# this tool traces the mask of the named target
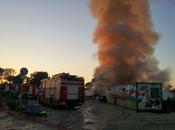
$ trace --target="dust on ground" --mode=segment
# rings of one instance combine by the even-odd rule
[[[90,100],[83,103],[85,104],[76,109],[64,110],[56,110],[47,108],[48,114],[47,118],[42,118],[38,117],[37,116],[38,120],[20,120],[13,117],[4,112],[0,112],[0,130],[174,130],[175,128],[175,113],[166,114],[146,113],[140,112],[142,113],[136,113],[135,111],[120,107],[116,105],[106,104],[108,103],[102,103],[95,101]]]

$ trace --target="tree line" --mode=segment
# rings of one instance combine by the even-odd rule
[[[36,71],[30,74],[30,76],[21,77],[23,76],[19,74],[21,73],[17,74],[18,73],[14,70],[16,69],[8,68],[4,68],[0,67],[0,84],[2,84],[5,79],[6,81],[6,82],[14,84],[21,84],[24,80],[25,78],[26,82],[38,87],[40,86],[40,82],[41,80],[49,77],[48,72],[40,71]]]

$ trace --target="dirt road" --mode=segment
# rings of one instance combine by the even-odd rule
[[[3,112],[0,112],[0,130],[174,130],[175,128],[175,113],[165,114],[143,113],[137,113],[134,111],[105,103],[101,103],[94,101],[86,101],[85,104],[78,108],[74,110],[58,110],[48,109],[48,116],[49,117],[36,120],[25,121],[16,119],[7,114]]]

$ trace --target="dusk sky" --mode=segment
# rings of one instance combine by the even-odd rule
[[[95,19],[92,17],[88,7],[88,0],[0,0],[0,63],[0,67],[7,68],[14,68],[18,73],[20,68],[24,66],[28,68],[30,73],[37,71],[47,71],[51,75],[62,72],[67,72],[85,77],[86,82],[91,80],[95,67],[98,66],[98,62],[95,53],[97,49],[92,40],[92,36],[96,26]],[[151,14],[155,29],[160,35],[160,40],[155,49],[155,56],[160,62],[159,66],[163,69],[168,68],[172,73],[172,81],[175,80],[175,43],[175,28],[174,30],[175,23],[175,4],[174,0],[152,0],[151,5]]]

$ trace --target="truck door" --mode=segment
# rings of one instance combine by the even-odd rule
[[[67,88],[67,96],[68,100],[78,100],[78,89],[79,87],[75,85],[68,85]]]
[[[67,99],[67,88],[65,86],[61,86],[60,91],[60,101],[61,105],[66,105]]]

